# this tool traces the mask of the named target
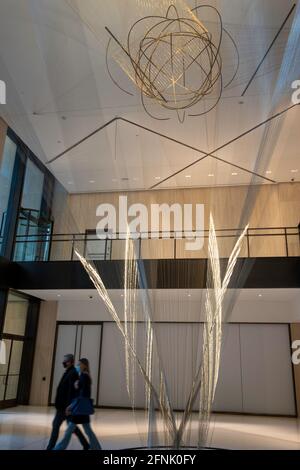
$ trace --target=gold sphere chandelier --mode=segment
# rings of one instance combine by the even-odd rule
[[[174,3],[167,8],[165,16],[145,16],[133,23],[128,32],[126,44],[122,44],[111,30],[105,27],[110,36],[107,46],[106,57],[107,70],[114,83],[126,93],[131,94],[123,88],[113,76],[109,65],[110,49],[113,43],[119,48],[118,56],[112,55],[135,85],[140,91],[141,102],[147,114],[156,119],[166,120],[171,118],[158,116],[153,111],[151,105],[156,104],[171,112],[176,112],[179,121],[183,122],[187,116],[200,116],[207,113],[216,107],[222,95],[223,91],[234,79],[237,73],[239,65],[239,56],[236,44],[230,33],[224,28],[221,15],[216,8],[208,5],[199,6],[191,10],[187,8],[184,14],[180,15]],[[226,49],[235,54],[234,66],[230,70],[230,76],[225,82],[221,49],[222,45],[225,40],[231,45]],[[199,18],[204,9],[207,15],[214,16],[214,20],[209,22],[211,26],[210,31]],[[209,98],[209,104],[203,98]]]

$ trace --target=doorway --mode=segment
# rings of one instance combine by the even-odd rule
[[[102,337],[103,327],[102,322],[58,322],[57,326],[54,359],[52,369],[52,384],[50,388],[50,395],[49,400],[50,404],[54,404],[57,386],[64,372],[62,364],[64,354],[73,354],[76,362],[80,358],[84,357],[88,359],[90,363],[90,369],[92,380],[92,397],[95,403],[98,403],[100,374]]]
[[[26,328],[29,305],[29,300],[25,297],[14,292],[9,292],[6,308],[4,325],[1,342],[2,356],[4,359],[0,365],[0,407],[16,406],[18,400],[19,380],[20,378],[24,344],[26,340]]]

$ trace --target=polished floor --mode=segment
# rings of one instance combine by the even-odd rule
[[[300,420],[294,418],[260,417],[237,415],[229,415],[215,414],[212,419],[209,438],[211,447],[234,449],[271,449],[300,450]],[[51,428],[51,423],[54,412],[53,408],[29,407],[19,407],[0,411],[0,449],[36,450],[45,449]],[[143,446],[145,442],[145,424],[143,412],[137,412],[135,416],[128,410],[106,410],[98,410],[93,417],[93,427],[104,449],[116,449]],[[80,447],[76,437],[72,437],[70,449],[79,449]]]

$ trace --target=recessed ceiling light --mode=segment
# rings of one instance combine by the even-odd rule
[[[120,294],[121,297],[124,297],[124,294]]]
[[[161,177],[159,176],[155,176],[156,181],[157,180],[161,179]]]
[[[68,185],[70,185],[75,184],[71,181],[68,181]]]
[[[291,173],[296,173],[300,170],[296,169],[293,169],[292,168]]]
[[[61,294],[57,294],[57,297],[61,297]]]
[[[192,294],[188,293],[188,297],[191,297],[191,295]]]
[[[237,176],[239,174],[236,172],[232,172],[232,176]]]
[[[191,175],[185,175],[185,178],[191,178]]]
[[[266,173],[267,174],[272,174],[272,171],[271,170],[267,170]]]
[[[214,174],[211,173],[207,175],[210,177],[214,177]]]
[[[262,297],[262,294],[258,294],[258,297]]]
[[[90,180],[89,183],[93,184],[94,182],[95,184],[95,180]]]

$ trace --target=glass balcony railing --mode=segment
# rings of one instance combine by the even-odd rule
[[[125,258],[125,240],[122,234],[117,234],[113,237],[108,233],[105,239],[99,239],[95,231],[87,230],[86,233],[68,234],[56,234],[17,236],[15,242],[15,252],[27,254],[23,259],[19,257],[17,261],[68,261],[77,259],[75,249],[94,260],[120,260]],[[299,227],[275,227],[273,228],[249,228],[243,241],[241,250],[240,257],[295,257],[300,256]],[[209,234],[207,230],[196,235],[204,239],[202,250],[186,250],[186,242],[192,240],[185,238],[176,238],[177,233],[171,232],[170,238],[165,238],[166,233],[162,232],[156,233],[139,234],[134,236],[137,257],[141,259],[204,259],[208,257],[208,240]],[[237,236],[241,233],[241,229],[220,229],[216,231],[220,258],[228,258],[235,243]],[[49,245],[49,249],[45,250],[45,244]],[[30,253],[34,253],[31,260]]]

